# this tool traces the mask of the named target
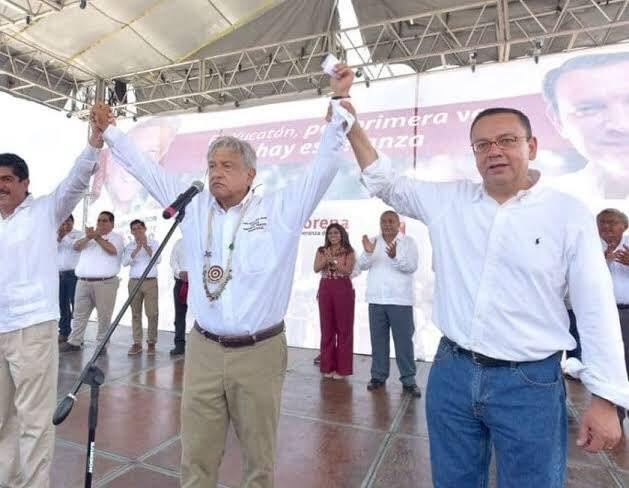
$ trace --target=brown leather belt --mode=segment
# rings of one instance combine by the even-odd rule
[[[83,281],[92,282],[104,281],[112,279],[116,277],[117,276],[109,276],[111,277],[97,278],[93,278],[79,277],[78,279]]]
[[[275,325],[251,335],[217,335],[207,331],[204,329],[195,321],[194,328],[206,338],[220,344],[225,347],[232,348],[236,348],[250,346],[275,336],[283,332],[284,330],[284,320]]]

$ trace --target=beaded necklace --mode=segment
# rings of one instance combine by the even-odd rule
[[[253,198],[253,194],[250,199],[242,206],[236,225],[234,229],[231,241],[228,247],[229,252],[225,271],[220,265],[211,265],[212,250],[212,222],[214,210],[215,209],[211,208],[208,216],[208,230],[206,244],[206,250],[204,255],[203,278],[204,289],[207,297],[210,301],[214,301],[218,299],[224,290],[228,282],[232,277],[232,260],[236,237],[239,228],[246,212]],[[209,283],[215,283],[216,287],[214,291],[209,291]]]

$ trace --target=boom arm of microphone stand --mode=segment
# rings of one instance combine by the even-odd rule
[[[159,247],[152,257],[136,285],[125,302],[114,320],[111,324],[102,342],[98,344],[92,356],[71,388],[69,393],[58,403],[54,413],[52,421],[54,425],[59,425],[65,420],[71,411],[74,405],[78,391],[85,382],[87,375],[91,368],[95,367],[95,364],[126,311],[140,288],[146,277],[153,267],[174,232],[185,216],[185,207],[178,212],[172,225]]]

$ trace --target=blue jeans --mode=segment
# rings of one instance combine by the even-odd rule
[[[75,290],[76,288],[77,278],[73,270],[59,272],[59,305],[60,309],[59,332],[59,336],[69,337],[71,330],[71,324],[73,316]]]
[[[414,357],[413,337],[414,331],[413,310],[412,306],[369,304],[369,318],[372,352],[371,378],[383,382],[389,377],[390,352],[389,345],[390,341],[389,330],[391,330],[395,349],[396,361],[400,374],[400,380],[403,385],[408,386],[415,385],[416,367]]]
[[[543,360],[526,363],[514,363],[510,366],[492,367],[479,365],[470,357],[458,351],[456,347],[442,338],[430,372],[426,393],[426,407],[430,446],[433,483],[436,488],[483,488],[487,486],[492,444],[495,449],[498,487],[559,488],[564,487],[567,449],[567,423],[564,386],[560,366],[560,354],[555,354]]]

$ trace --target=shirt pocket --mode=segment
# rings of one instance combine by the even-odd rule
[[[249,274],[256,274],[269,271],[274,268],[277,261],[277,253],[272,234],[265,230],[257,230],[250,232],[245,232],[240,237],[240,242],[235,243],[236,249],[240,245],[241,251],[238,255],[238,263],[242,272]]]

